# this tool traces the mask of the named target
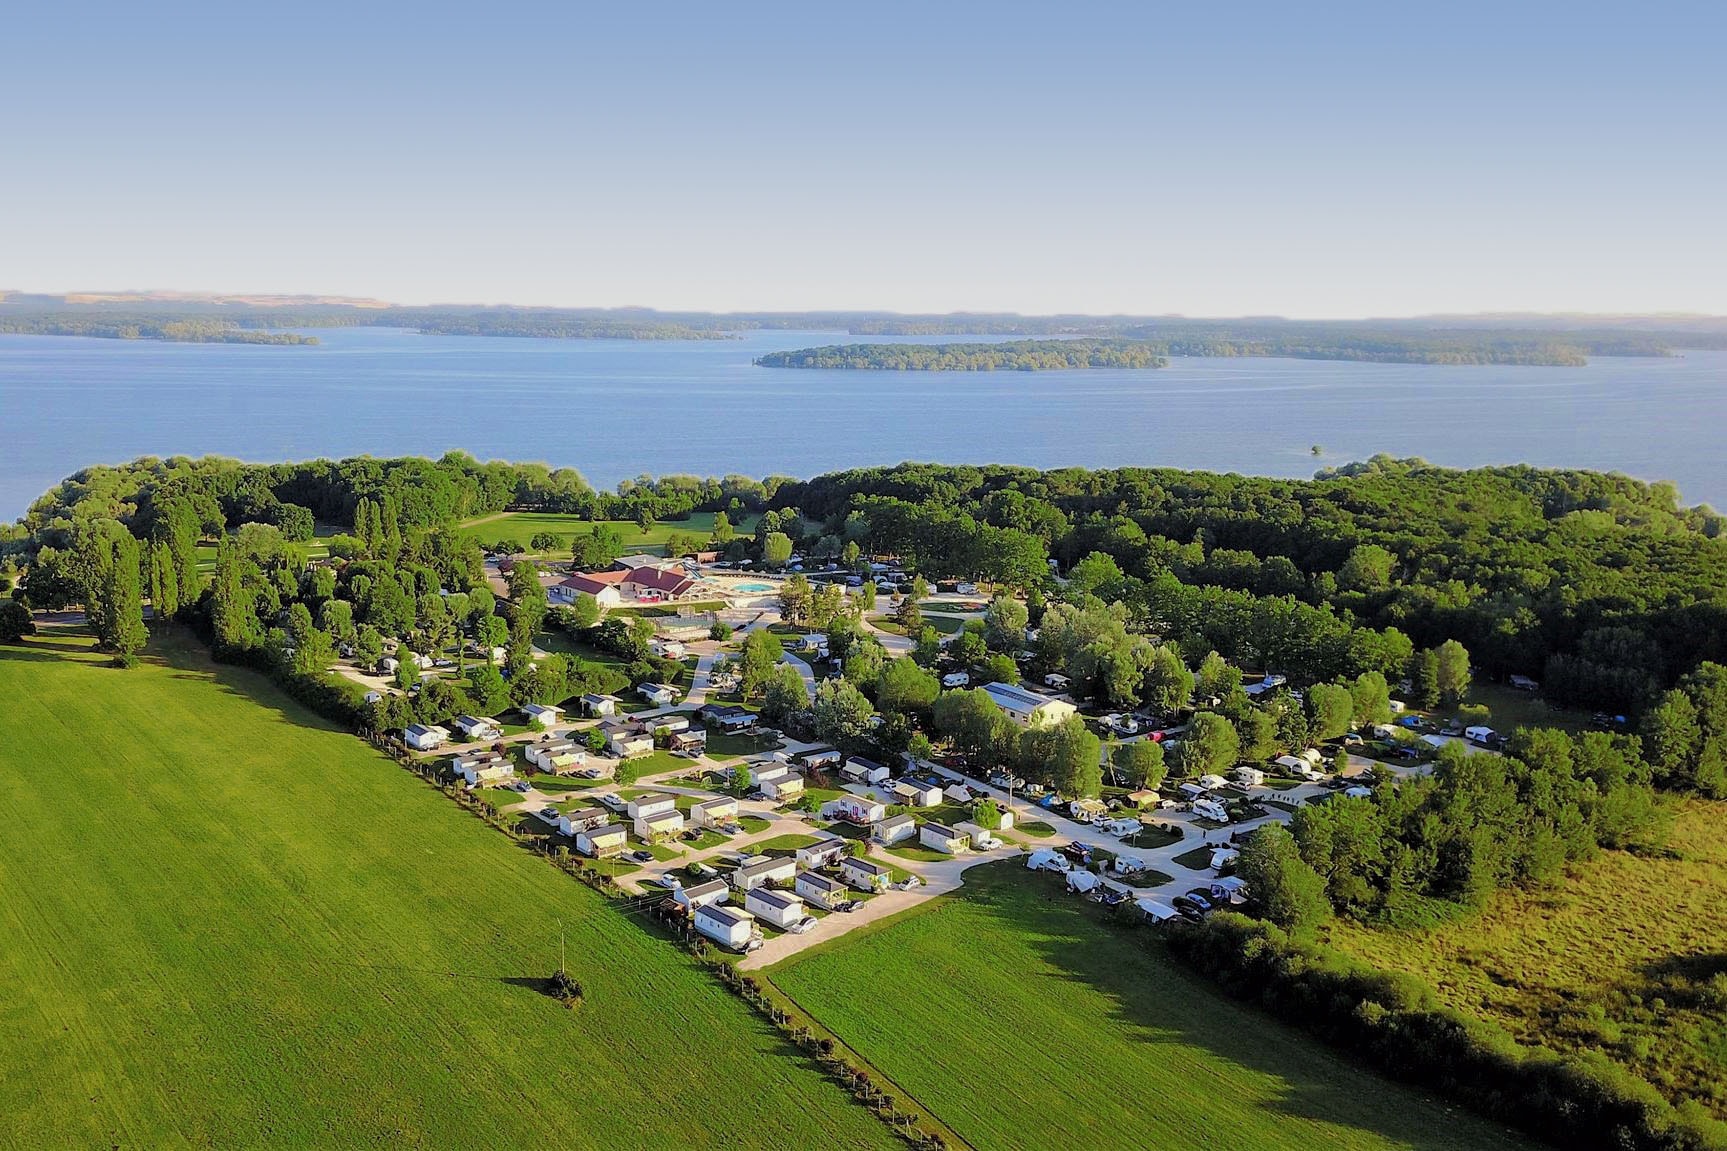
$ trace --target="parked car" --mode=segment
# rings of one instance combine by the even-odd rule
[[[1087,866],[1091,863],[1094,847],[1082,842],[1076,841],[1064,846],[1060,849],[1064,857]]]
[[[786,930],[791,933],[796,934],[803,934],[814,928],[817,924],[818,920],[810,916],[806,916],[789,926]]]
[[[1214,909],[1211,892],[1206,888],[1195,888],[1186,892],[1184,896],[1199,906],[1202,911],[1210,911]]]
[[[1126,902],[1132,897],[1129,892],[1114,888],[1104,887],[1094,894],[1096,901],[1106,907],[1112,908]]]
[[[1205,908],[1187,896],[1178,896],[1171,900],[1171,904],[1176,910],[1189,918],[1196,919],[1202,917],[1209,908],[1209,902]]]
[[[637,849],[628,853],[628,858],[637,863],[644,864],[655,862],[655,858],[650,851]]]
[[[598,802],[615,811],[627,811],[628,803],[615,793],[609,793],[598,797]]]

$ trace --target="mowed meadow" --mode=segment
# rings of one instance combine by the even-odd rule
[[[102,666],[84,638],[53,629],[24,645],[0,646],[0,699],[6,701],[0,771],[0,1146],[810,1147],[893,1146],[891,1135],[680,952],[348,735],[331,730],[248,671],[210,666],[190,645],[153,645],[144,665],[127,672]],[[560,923],[587,1002],[572,1012],[539,990],[556,965]]]
[[[1291,1030],[1222,997],[1129,935],[1094,921],[1097,909],[1065,893],[1058,878],[1027,873],[1017,860],[970,869],[964,888],[919,908],[811,950],[767,971],[773,983],[981,1151],[1030,1147],[1284,1149],[1416,1149],[1420,1151],[1505,1151],[1530,1145],[1459,1109],[1378,1077]]]

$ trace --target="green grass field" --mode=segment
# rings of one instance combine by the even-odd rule
[[[511,512],[496,516],[471,520],[461,525],[468,534],[484,543],[490,543],[500,539],[511,539],[528,548],[533,535],[547,532],[558,537],[557,555],[567,560],[574,536],[591,532],[596,523],[607,522],[621,531],[626,552],[641,552],[663,554],[666,542],[673,533],[692,533],[706,539],[713,529],[713,512],[697,512],[687,520],[655,522],[645,534],[634,521],[591,521],[567,514],[531,512]],[[732,525],[739,535],[753,534],[758,516],[750,515]]]
[[[1330,929],[1331,943],[1382,968],[1413,972],[1435,987],[1446,1002],[1463,1011],[1497,1021],[1521,1040],[1567,1051],[1598,1049],[1648,1079],[1674,1099],[1695,1098],[1727,1120],[1727,804],[1693,800],[1681,802],[1667,858],[1609,852],[1575,867],[1561,886],[1549,891],[1500,893],[1485,912],[1416,931],[1375,930],[1338,921]]]
[[[0,697],[7,701],[0,780],[0,1147],[186,1146],[453,1147],[897,1147],[890,1134],[675,948],[348,735],[331,730],[250,672],[212,666],[185,648],[126,672],[98,665],[82,641],[51,633],[23,646],[0,646]],[[540,991],[556,962],[559,924],[587,1001],[573,1012]]]
[[[1392,1084],[1211,990],[1129,936],[1092,921],[1096,907],[1060,893],[1060,883],[1010,862],[971,869],[960,891],[795,956],[767,973],[781,989],[979,1149],[1047,1147],[1289,1148],[1503,1149],[1527,1145],[1420,1093]]]

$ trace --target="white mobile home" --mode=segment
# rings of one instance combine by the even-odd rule
[[[634,819],[675,810],[677,797],[671,794],[649,792],[628,800],[626,810],[630,818]]]
[[[721,879],[715,879],[702,883],[680,887],[673,892],[672,899],[689,910],[724,902],[728,898],[731,888]]]
[[[489,741],[497,739],[501,736],[501,729],[495,720],[489,717],[475,717],[467,715],[458,715],[453,722],[453,726],[460,732],[466,741]]]
[[[784,779],[792,773],[787,763],[776,761],[763,761],[736,766],[733,771],[743,771],[747,785],[759,787],[765,783]]]
[[[917,824],[915,818],[909,814],[901,814],[877,822],[872,829],[872,838],[885,845],[891,845],[913,837],[917,831]]]
[[[434,751],[450,739],[450,732],[442,726],[415,724],[404,729],[404,740],[410,747],[420,751]]]
[[[561,815],[558,821],[559,831],[566,836],[573,836],[580,832],[590,830],[604,826],[610,822],[611,814],[601,807],[589,807],[575,810]]]
[[[619,854],[625,849],[627,838],[626,829],[621,825],[610,824],[577,831],[575,838],[577,851],[583,855],[598,858]]]
[[[845,856],[849,841],[835,838],[797,848],[795,854],[796,863],[802,868],[820,868],[836,863]]]
[[[794,891],[807,901],[827,910],[833,910],[849,902],[848,889],[845,884],[815,872],[801,872],[795,880]]]
[[[696,908],[693,918],[693,924],[697,932],[734,951],[746,951],[756,936],[755,918],[746,911],[721,904],[709,904]]]
[[[514,774],[513,763],[502,755],[492,752],[458,757],[453,760],[452,767],[468,784],[478,786],[506,778]]]
[[[673,703],[677,697],[676,690],[667,685],[654,683],[643,683],[637,687],[637,694],[647,703],[654,706],[664,706]]]
[[[934,823],[926,823],[919,830],[920,842],[925,846],[951,854],[957,854],[970,848],[970,837],[954,828]]]
[[[764,797],[772,801],[783,802],[794,799],[803,793],[805,785],[801,777],[794,775],[788,775],[782,778],[762,782],[760,789]]]
[[[796,876],[796,861],[790,857],[766,858],[762,857],[741,866],[733,872],[734,887],[747,892],[772,883],[790,882]]]
[[[893,788],[896,797],[908,806],[923,807],[937,806],[942,800],[942,791],[940,787],[926,782],[909,779],[902,779],[894,783]]]
[[[735,819],[739,811],[738,801],[734,798],[720,797],[697,804],[691,808],[691,822],[697,827],[707,827],[720,825]]]
[[[521,705],[521,710],[527,718],[530,725],[544,728],[548,728],[558,723],[562,715],[562,709],[558,707],[533,703]]]
[[[805,918],[806,913],[802,899],[795,894],[757,886],[746,893],[744,908],[747,912],[781,929],[787,928]]]
[[[868,785],[878,784],[885,781],[891,777],[891,771],[885,766],[864,758],[855,756],[848,759],[840,771],[841,776],[848,781]]]
[[[823,804],[820,813],[822,818],[840,820],[860,825],[868,825],[884,819],[886,815],[885,805],[877,801],[856,796],[842,796]]]
[[[651,842],[678,834],[683,830],[685,822],[683,814],[676,809],[638,816],[634,820],[634,830],[639,839]]]
[[[856,889],[872,892],[883,890],[890,882],[891,872],[887,867],[861,857],[849,857],[842,861],[840,873],[842,880]]]

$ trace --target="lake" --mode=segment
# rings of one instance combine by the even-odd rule
[[[535,460],[576,467],[601,488],[643,473],[812,475],[843,468],[915,460],[1060,466],[1160,465],[1291,477],[1381,452],[1458,466],[1521,462],[1602,469],[1677,482],[1686,501],[1727,505],[1720,436],[1727,427],[1727,352],[1697,352],[1670,359],[1596,359],[1585,367],[1435,366],[1267,359],[1176,359],[1167,369],[1002,373],[883,373],[756,368],[751,359],[767,351],[854,340],[831,332],[763,331],[724,341],[554,340],[420,335],[398,329],[321,330],[316,348],[177,343],[0,335],[0,519],[17,517],[35,497],[81,466],[151,455],[218,453],[256,462],[354,455],[436,455],[456,447],[483,459]]]

